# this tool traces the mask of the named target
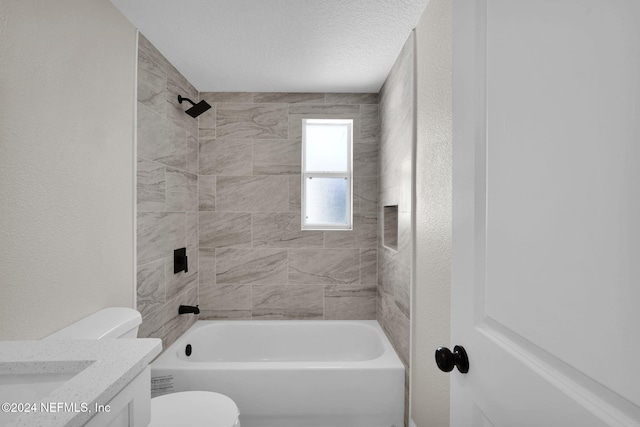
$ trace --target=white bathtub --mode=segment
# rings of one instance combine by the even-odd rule
[[[179,391],[204,390],[220,392],[232,398],[240,409],[242,427],[403,427],[404,395],[404,368],[377,321],[198,321],[157,359],[151,364],[153,396]],[[190,343],[192,350],[191,356],[186,356],[186,347]]]

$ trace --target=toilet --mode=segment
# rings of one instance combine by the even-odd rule
[[[233,400],[223,394],[203,391],[187,391],[163,395],[151,399],[151,422],[148,427],[202,426],[213,427],[241,427],[238,418],[239,413],[236,405]]]
[[[163,395],[151,399],[151,422],[148,427],[173,427],[183,425],[210,427],[240,427],[238,407],[231,398],[219,393],[204,391],[187,391]],[[140,313],[134,309],[122,307],[111,307],[99,311],[44,338],[48,340],[53,339],[90,339],[137,338],[138,328],[142,321]]]

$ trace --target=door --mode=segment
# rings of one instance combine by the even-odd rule
[[[451,427],[485,426],[640,426],[640,3],[636,0],[454,0],[453,60],[454,78],[452,310],[452,345],[463,345],[471,362],[468,374],[451,372]]]

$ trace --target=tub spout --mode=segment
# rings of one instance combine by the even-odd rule
[[[188,313],[199,314],[200,312],[199,306],[195,306],[180,305],[179,308],[179,314],[186,314]]]

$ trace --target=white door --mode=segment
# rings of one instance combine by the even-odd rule
[[[640,0],[454,0],[454,92],[452,318],[452,343],[465,347],[471,364],[467,375],[454,370],[451,374],[451,426],[530,426],[541,427],[640,426]]]

